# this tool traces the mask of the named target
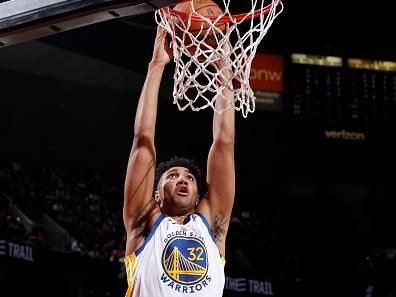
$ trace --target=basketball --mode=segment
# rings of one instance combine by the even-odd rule
[[[185,1],[178,4],[172,9],[176,10],[188,14],[188,15],[192,13],[191,1],[193,1],[193,5],[196,13],[206,17],[215,17],[221,15],[223,11],[217,4],[211,0],[191,0],[189,1]],[[188,31],[200,41],[203,40],[205,44],[210,46],[214,48],[217,46],[217,40],[221,39],[222,35],[219,31],[214,28],[210,27],[209,23],[204,22],[191,20],[191,23]],[[225,27],[225,23],[216,22],[216,27],[224,32]],[[191,38],[185,38],[184,41],[186,46],[192,44],[196,44],[189,39]],[[195,52],[195,47],[189,47],[190,52]],[[182,20],[183,21],[186,27],[189,19]]]

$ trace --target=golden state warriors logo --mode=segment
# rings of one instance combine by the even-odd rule
[[[206,276],[208,269],[207,252],[205,246],[202,241],[196,238],[182,237],[174,237],[165,246],[162,257],[162,265],[168,277],[178,283],[185,285],[192,285],[198,283]]]

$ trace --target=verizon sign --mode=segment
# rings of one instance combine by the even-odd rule
[[[368,136],[366,131],[357,130],[353,129],[337,128],[325,128],[321,129],[321,137],[322,141],[331,142],[342,142],[359,143],[363,143],[367,142]]]

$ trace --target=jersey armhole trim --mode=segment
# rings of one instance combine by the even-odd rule
[[[202,213],[198,212],[194,213],[199,216],[208,230],[209,233],[212,239],[214,240],[214,237],[211,229],[207,220]]]
[[[224,267],[226,263],[226,261],[224,257],[222,256],[220,252],[219,251],[220,257],[220,261],[223,266]]]
[[[135,251],[136,256],[137,256],[141,253],[145,246],[154,234],[159,225],[165,217],[163,214],[160,214],[156,221],[155,222],[149,233],[149,234],[146,239],[145,239],[143,244]]]

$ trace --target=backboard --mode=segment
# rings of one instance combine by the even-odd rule
[[[91,0],[0,0],[0,48],[6,46],[47,36],[72,29],[112,19],[153,12],[159,8],[174,4],[179,0]]]

